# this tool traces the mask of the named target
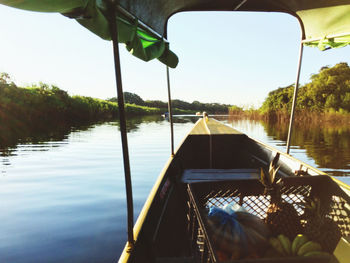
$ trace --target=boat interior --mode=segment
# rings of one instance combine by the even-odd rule
[[[276,155],[278,151],[252,139],[246,135],[225,125],[214,119],[205,117],[199,120],[167,163],[152,191],[134,227],[135,243],[129,254],[125,249],[121,259],[131,262],[216,262],[215,249],[211,246],[209,234],[206,229],[206,214],[209,206],[222,206],[229,203],[237,203],[261,218],[265,217],[270,198],[264,195],[264,188],[259,180],[261,167],[266,168]],[[338,193],[350,190],[342,189],[331,178],[286,154],[280,153],[280,157],[278,161],[280,166],[279,175],[287,179],[284,196],[288,202],[297,203],[312,191],[324,192],[332,185]],[[341,226],[344,239],[345,248],[350,249],[346,240],[350,233],[348,216],[339,216],[334,209],[334,216],[339,222],[343,222]],[[339,194],[334,201],[340,202],[343,210],[350,204],[349,194]],[[319,176],[319,181],[304,181],[314,176]],[[285,259],[276,259],[270,262],[290,262]],[[240,262],[257,262],[249,258]],[[299,208],[298,213],[302,215],[303,209]],[[298,258],[296,262],[305,262]],[[300,183],[308,186],[299,187]],[[257,200],[256,196],[262,197]]]

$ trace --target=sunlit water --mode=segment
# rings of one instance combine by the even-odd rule
[[[121,145],[117,123],[111,122],[92,126],[85,130],[72,132],[64,136],[64,140],[43,142],[39,144],[18,144],[17,146],[0,153],[0,262],[116,262],[123,248],[126,238],[126,207]],[[129,141],[133,186],[135,216],[139,213],[155,181],[169,156],[170,150],[169,122],[160,118],[149,119],[129,125]],[[228,124],[257,139],[284,150],[286,142],[277,139],[275,135],[268,135],[264,126],[260,122],[223,120]],[[299,159],[327,171],[336,172],[343,171],[344,175],[349,175],[349,169],[334,169],[327,167],[320,167],[313,158],[308,156],[305,150],[295,145],[290,152]],[[195,122],[195,118],[175,123],[175,144],[178,145],[191,128]]]

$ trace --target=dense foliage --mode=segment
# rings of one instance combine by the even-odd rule
[[[67,92],[60,89],[54,85],[50,86],[46,84],[42,83],[25,88],[17,87],[14,83],[10,83],[4,74],[0,76],[0,121],[9,125],[15,123],[21,123],[23,127],[36,124],[45,125],[45,123],[54,121],[55,123],[66,122],[72,123],[84,121],[110,119],[118,116],[118,112],[117,103],[89,97],[79,96],[69,96]],[[160,110],[153,108],[126,104],[126,113],[130,115],[151,114],[160,114]]]
[[[138,105],[145,106],[145,102],[144,101],[141,97],[136,94],[128,92],[124,92],[123,95],[124,95],[124,99],[125,103]],[[113,98],[107,100],[113,102],[118,102],[117,97],[113,97]]]
[[[303,86],[299,88],[298,94],[297,105],[297,110],[306,110],[314,112],[327,112],[350,113],[350,68],[347,63],[340,63],[332,67],[322,67],[318,73],[311,76],[311,81]],[[262,113],[277,112],[275,111],[289,112],[291,108],[294,86],[292,85],[286,87],[277,89],[269,93],[260,110]]]

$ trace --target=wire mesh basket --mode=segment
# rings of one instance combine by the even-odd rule
[[[188,204],[188,230],[192,244],[192,253],[198,262],[220,262],[216,251],[211,241],[211,232],[208,226],[207,218],[208,210],[213,206],[222,207],[228,204],[238,204],[250,213],[255,215],[262,219],[266,218],[266,213],[269,206],[271,197],[265,194],[263,185],[256,179],[241,179],[237,180],[214,182],[208,182],[188,184],[187,189],[189,199]],[[315,196],[322,199],[322,206],[327,207],[327,217],[336,223],[341,232],[342,237],[349,238],[350,234],[350,198],[329,176],[313,176],[311,177],[289,177],[283,179],[283,185],[281,192],[283,201],[292,204],[300,217],[301,219],[305,212],[305,200],[310,197]],[[242,259],[236,261],[238,262],[315,262],[315,258],[291,257],[290,258],[258,259]],[[329,258],[327,259],[318,258],[317,263],[328,262]],[[301,220],[302,227],[305,227],[306,221]]]

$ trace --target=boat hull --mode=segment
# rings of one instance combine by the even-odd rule
[[[246,135],[235,130],[215,120],[205,118],[199,120],[177,149],[174,156],[170,157],[154,186],[138,218],[134,228],[135,244],[131,249],[127,244],[118,262],[162,262],[158,259],[172,258],[181,260],[173,262],[192,262],[191,240],[188,235],[188,197],[186,185],[184,181],[184,171],[197,169],[201,171],[208,170],[223,171],[224,175],[216,176],[218,181],[222,176],[246,176],[241,171],[257,171],[262,167],[267,167],[278,152],[280,156],[278,163],[280,167],[279,173],[282,177],[295,176],[313,176],[326,174],[290,156],[262,143],[250,138]],[[337,182],[348,196],[350,189],[347,185]],[[248,176],[258,177],[258,173],[252,173]],[[228,177],[222,180],[230,180]]]

